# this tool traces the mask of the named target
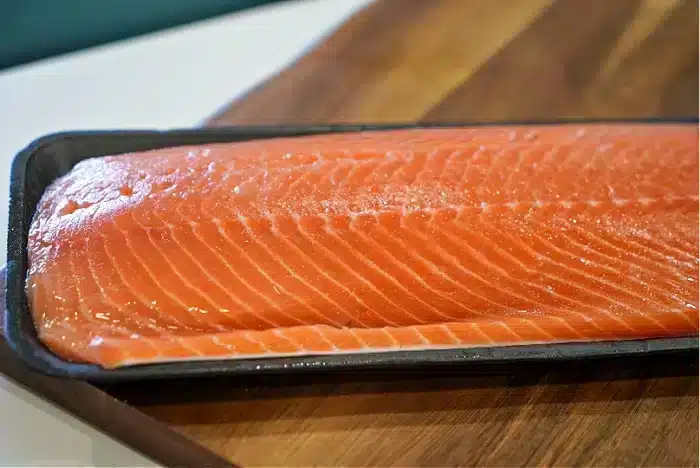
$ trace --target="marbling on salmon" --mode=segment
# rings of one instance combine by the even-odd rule
[[[554,126],[488,127],[465,129],[423,129],[341,134],[186,147],[89,159],[81,163],[45,190],[30,228],[27,292],[40,340],[65,359],[111,367],[163,361],[503,345],[679,336],[698,333],[698,130],[692,125],[571,124]]]

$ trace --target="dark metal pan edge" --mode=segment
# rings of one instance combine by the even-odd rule
[[[663,353],[698,352],[698,337],[666,338],[644,340],[512,346],[508,347],[418,351],[401,351],[381,353],[258,359],[164,363],[109,370],[94,365],[70,363],[51,353],[37,338],[24,293],[27,233],[31,208],[27,206],[26,187],[29,161],[53,144],[98,143],[109,140],[116,148],[129,139],[140,139],[141,146],[153,148],[191,144],[353,131],[365,131],[407,128],[473,127],[495,125],[535,125],[593,123],[698,124],[698,117],[674,119],[574,119],[550,121],[512,121],[461,123],[387,124],[223,127],[206,129],[81,131],[56,133],[35,140],[15,157],[11,169],[7,276],[5,310],[5,331],[8,344],[31,368],[47,375],[102,382],[113,382],[133,380],[275,373],[294,373],[310,371],[339,371],[404,367],[417,368],[435,365],[460,365],[482,362],[522,362],[574,360],[620,356],[642,356]],[[94,156],[129,151],[96,152]]]

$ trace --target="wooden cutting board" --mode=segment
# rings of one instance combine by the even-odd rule
[[[697,116],[698,107],[698,5],[695,1],[654,0],[380,0],[359,13],[293,65],[212,116],[209,125],[371,122],[463,122],[487,120],[556,119],[566,117],[654,117]],[[455,374],[390,375],[359,378],[282,381],[231,382],[174,386],[159,394],[159,405],[147,397],[155,392],[144,390],[129,397],[143,411],[203,445],[246,466],[509,466],[513,465],[698,466],[698,363],[670,358],[645,363],[642,369],[613,363],[574,366],[566,371],[530,371],[514,376],[478,378]]]
[[[549,119],[565,117],[645,117],[698,115],[698,2],[685,0],[379,0],[347,22],[330,37],[277,76],[257,87],[242,99],[231,104],[210,120],[209,125],[353,122],[438,122],[517,119]]]

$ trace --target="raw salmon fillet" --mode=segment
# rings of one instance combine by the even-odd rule
[[[311,136],[173,148],[84,160],[44,192],[30,227],[27,294],[40,340],[56,354],[71,361],[94,363],[106,368],[179,360],[220,359],[628,339],[696,335],[698,328],[698,130],[692,125],[566,124],[546,126],[517,126],[399,130]]]

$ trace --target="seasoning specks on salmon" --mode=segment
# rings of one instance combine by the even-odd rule
[[[399,130],[298,137],[167,149],[88,159],[54,182],[41,197],[29,234],[27,292],[40,340],[59,356],[75,361],[95,363],[108,368],[154,362],[396,350],[647,338],[692,335],[698,332],[698,135],[696,127],[683,125],[573,124],[545,126]]]

